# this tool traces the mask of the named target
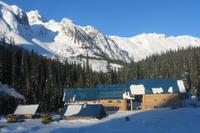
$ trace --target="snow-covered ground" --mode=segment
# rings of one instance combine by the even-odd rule
[[[109,133],[134,133],[132,132],[139,133],[186,133],[190,132],[195,133],[199,133],[200,113],[200,108],[189,107],[185,108],[173,109],[169,108],[161,109],[145,111],[123,112],[119,112],[111,114],[107,117],[101,120],[73,120],[67,121],[63,120],[59,122],[52,122],[51,124],[45,125],[41,124],[41,119],[28,120],[24,122],[18,123],[6,123],[4,119],[0,121],[0,127],[3,126],[5,127],[0,128],[0,132],[16,133],[65,133],[63,132],[70,133]],[[125,118],[127,115],[130,119],[130,121],[126,121]]]

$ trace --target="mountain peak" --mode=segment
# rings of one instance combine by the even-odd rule
[[[191,46],[200,46],[200,42],[199,38],[190,37],[186,36],[174,36],[166,37],[165,34],[149,33],[144,33],[130,38],[126,37],[107,36],[105,35],[94,27],[89,25],[84,27],[77,25],[70,19],[64,18],[59,22],[52,20],[45,21],[40,14],[38,10],[32,11],[26,13],[20,8],[14,5],[9,5],[5,3],[0,1],[0,37],[10,38],[14,38],[15,44],[21,45],[25,48],[33,50],[39,54],[44,55],[48,55],[49,57],[56,56],[73,60],[75,60],[80,63],[81,61],[78,60],[79,56],[85,55],[86,49],[89,57],[94,57],[93,61],[97,58],[96,62],[100,62],[99,59],[103,60],[105,63],[107,59],[115,61],[114,60],[126,61],[128,62],[132,60],[137,61],[144,59],[149,56],[156,53],[160,53],[169,50],[175,50],[182,47],[185,48]],[[96,65],[103,66],[102,64],[92,63],[92,67]]]
[[[61,23],[74,23],[73,20],[72,20],[68,18],[63,18],[61,21]]]
[[[15,5],[9,5],[1,1],[0,2],[1,10],[2,10],[6,11],[11,12],[15,15],[20,18],[26,17],[26,14],[22,9]]]
[[[99,32],[95,27],[88,25],[81,28],[87,33]]]
[[[34,10],[26,13],[28,17],[29,22],[31,25],[34,24],[40,24],[44,22],[45,22],[45,21],[41,15],[40,14],[38,10]]]
[[[136,36],[130,38],[164,38],[167,36],[164,34],[160,34],[153,32],[155,33],[143,33]]]

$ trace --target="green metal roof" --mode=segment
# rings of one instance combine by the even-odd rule
[[[122,99],[123,95],[123,93],[129,91],[129,89],[127,85],[128,84],[108,84],[106,85],[97,85],[98,97],[98,99]]]
[[[76,101],[89,101],[101,99],[122,99],[123,97],[123,93],[126,92],[130,92],[130,86],[134,84],[135,85],[143,85],[145,89],[145,94],[153,94],[152,88],[162,88],[163,90],[163,92],[161,93],[165,94],[169,93],[168,90],[171,86],[173,88],[173,92],[171,93],[180,93],[180,89],[177,83],[178,80],[181,80],[179,79],[158,79],[156,80],[129,80],[127,84],[115,84],[97,85],[97,87],[95,88],[68,88],[64,89],[64,94],[63,101],[75,100]]]
[[[145,89],[145,94],[153,94],[152,88],[162,88],[163,90],[163,94],[165,94],[169,93],[168,90],[171,87],[173,90],[172,94],[173,93],[179,93],[180,91],[180,89],[177,83],[178,80],[182,80],[180,79],[161,79],[151,80],[148,79],[144,80],[129,80],[127,84],[129,85],[127,86],[130,86],[134,84],[135,85],[143,85]]]
[[[67,88],[65,89],[64,90],[64,99],[62,100],[66,101],[75,99],[76,100],[82,101],[86,100],[90,101],[95,100],[97,99],[97,95],[98,95],[96,88]]]
[[[66,88],[64,91],[64,101],[73,100],[73,97],[75,100],[82,101],[89,101],[101,99],[122,99],[123,93],[129,90],[126,84],[115,84],[111,85],[99,85],[95,88]]]
[[[78,105],[82,106],[80,112],[79,112],[76,114],[71,115],[74,117],[90,117],[100,119],[106,116],[107,115],[105,111],[103,106],[100,104],[80,104]],[[69,105],[70,107],[70,104],[65,104],[64,106],[64,110],[63,115],[64,115],[68,108]]]

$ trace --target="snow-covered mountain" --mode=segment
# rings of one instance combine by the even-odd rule
[[[155,54],[171,50],[176,50],[179,48],[186,48],[191,46],[194,47],[199,47],[200,45],[200,39],[195,37],[189,36],[170,36],[168,37],[163,34],[149,33],[147,34],[143,33],[145,34],[138,35],[130,38],[126,38],[115,36],[110,36],[110,38],[114,40],[122,50],[126,51],[131,59],[134,59],[134,61],[138,61],[144,59],[149,56]]]
[[[196,46],[200,46],[200,39],[195,37],[187,36],[166,37],[165,35],[161,34],[151,33],[147,34],[143,34],[129,38],[114,36],[109,36],[105,35],[93,27],[91,26],[81,26],[76,24],[71,20],[67,18],[63,18],[59,23],[53,20],[48,20],[44,19],[38,11],[25,12],[20,8],[14,5],[9,5],[3,2],[0,2],[0,37],[5,39],[7,41],[14,40],[15,44],[22,46],[27,49],[32,49],[38,53],[45,56],[49,57],[53,57],[58,56],[62,60],[67,58],[70,61],[75,61],[81,63],[86,61],[82,58],[88,55],[90,58],[90,63],[92,67],[96,70],[102,70],[104,71],[107,65],[107,60],[117,60],[129,62],[129,61],[133,60],[137,61],[143,59],[152,54],[158,53],[172,49],[173,50],[177,49],[181,47]],[[113,66],[119,67],[120,66],[112,65]]]

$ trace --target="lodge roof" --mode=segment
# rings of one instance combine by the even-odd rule
[[[178,79],[158,79],[156,80],[130,80],[125,84],[107,84],[103,85],[101,84],[96,86],[98,87],[94,88],[68,88],[64,89],[64,94],[63,101],[73,100],[78,101],[89,101],[105,99],[122,99],[125,92],[132,92],[130,93],[134,95],[151,94],[160,93],[164,94],[173,93],[183,93],[185,92],[185,88],[182,80]]]
[[[66,88],[64,91],[64,95],[63,99],[64,101],[71,100],[85,101],[86,100],[90,101],[94,100],[103,99],[122,99],[122,95],[123,93],[128,91],[128,88],[126,84],[111,84],[113,85],[108,84],[106,85],[97,85],[97,87],[95,88]]]
[[[143,85],[144,89],[144,94],[153,94],[157,93],[153,91],[159,91],[159,88],[162,92],[160,93],[164,94],[173,93],[178,93],[185,92],[185,88],[182,80],[180,79],[161,79],[151,80],[147,79],[149,80],[129,80],[127,84],[129,84],[127,85],[131,87],[130,88],[133,94],[136,92],[136,89],[141,89],[139,90],[143,89],[141,87],[137,88],[137,86],[142,85]]]

